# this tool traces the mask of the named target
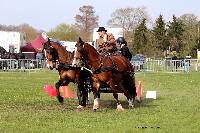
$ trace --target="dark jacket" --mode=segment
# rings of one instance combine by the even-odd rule
[[[125,57],[130,61],[132,57],[132,55],[129,50],[129,49],[126,45],[124,46],[120,49],[121,54]]]

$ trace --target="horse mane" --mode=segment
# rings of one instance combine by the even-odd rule
[[[85,43],[84,45],[84,49],[85,47],[86,51],[90,51],[90,54],[94,57],[95,57],[99,58],[99,54],[95,48],[91,45],[89,43]]]
[[[65,48],[66,47],[64,47],[60,44],[57,42],[50,41],[50,45],[53,46],[53,47],[58,49],[57,52],[58,53],[62,51],[62,53],[63,51],[65,55],[68,55],[64,57],[66,59],[66,63],[67,63],[71,64],[73,60],[74,52],[67,51]]]
[[[3,53],[7,52],[4,48],[0,46],[0,54],[5,54]]]

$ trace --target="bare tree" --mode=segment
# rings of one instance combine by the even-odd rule
[[[196,56],[196,50],[199,46],[199,28],[197,16],[194,16],[196,15],[189,13],[187,13],[182,15],[178,18],[182,21],[184,25],[184,30],[185,30],[183,34],[182,41],[183,39],[183,46],[180,52],[180,55],[184,57],[185,56],[190,55],[194,57]]]
[[[143,7],[133,8],[127,7],[129,8],[123,8],[117,9],[111,14],[111,18],[108,22],[108,26],[111,27],[121,27],[125,30],[123,31],[129,31],[136,28],[141,22],[142,22],[143,18],[148,18],[147,16],[147,12],[144,10],[147,8]]]
[[[23,25],[19,25],[19,31],[26,34],[26,41],[29,42],[33,40],[39,33],[37,30],[28,24],[21,24]]]
[[[148,20],[148,16],[146,11],[144,10],[147,8],[143,7],[133,8],[127,7],[129,8],[123,8],[117,9],[111,14],[111,18],[108,22],[108,26],[111,27],[122,27],[125,33],[129,32],[133,32],[134,29],[141,23],[144,18],[147,20]]]
[[[21,32],[25,34],[26,35],[25,40],[26,38],[26,42],[29,42],[33,40],[39,33],[40,32],[28,24],[22,24],[17,26],[15,25],[7,25],[9,26],[5,25],[0,25],[0,30],[6,31],[10,31]]]
[[[99,16],[96,16],[95,14],[94,7],[89,5],[85,5],[79,8],[80,14],[77,14],[75,17],[76,25],[80,31],[80,32],[83,36],[84,39],[89,40],[90,38],[90,36],[94,28],[98,26],[98,24]]]
[[[5,31],[19,31],[19,26],[11,25],[0,25],[0,30]]]
[[[179,17],[179,20],[180,18],[185,25],[191,27],[189,28],[194,27],[198,24],[196,23],[198,23],[197,16],[194,15],[194,14],[186,13],[188,14],[184,14]]]

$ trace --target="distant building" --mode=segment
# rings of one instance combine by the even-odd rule
[[[76,42],[63,41],[59,41],[62,42],[64,47],[65,47],[67,51],[72,52],[76,49],[75,48]]]
[[[23,33],[17,32],[16,32],[0,31],[0,46],[4,48],[7,52],[15,53],[19,53],[20,51],[20,47],[24,45],[25,43],[25,35]]]
[[[107,31],[107,33],[112,33],[116,40],[118,37],[123,37],[123,29],[121,28],[105,28]],[[99,39],[99,37],[98,32],[95,32],[99,29],[98,28],[94,28],[93,33],[93,45],[96,49],[97,47],[97,39]]]

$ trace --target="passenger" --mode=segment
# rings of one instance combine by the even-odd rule
[[[118,45],[119,43],[120,49],[119,50],[121,54],[125,57],[130,61],[131,61],[132,56],[131,52],[130,52],[128,47],[127,44],[126,39],[125,41],[124,37],[119,37],[117,40]]]

